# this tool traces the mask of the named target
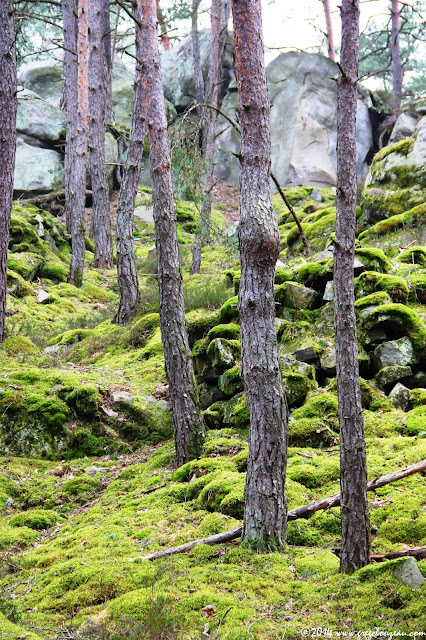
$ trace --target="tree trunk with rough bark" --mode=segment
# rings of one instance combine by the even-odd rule
[[[196,100],[198,104],[204,103],[204,80],[201,65],[200,46],[199,42],[198,21],[198,11],[201,0],[192,0],[191,26],[191,35],[192,53],[194,73],[194,79],[196,95]],[[204,129],[204,121],[205,119],[203,107],[198,107],[197,111],[199,119],[198,128],[198,142],[201,152],[203,151]]]
[[[82,286],[85,254],[85,240],[84,217],[86,193],[86,175],[88,112],[88,0],[64,0],[62,4],[64,31],[65,56],[64,61],[64,79],[67,108],[67,134],[65,154],[65,206],[67,227],[71,233],[71,241],[72,247],[70,269],[68,281],[78,287]]]
[[[204,439],[205,429],[199,405],[198,392],[195,379],[188,340],[184,304],[182,278],[178,247],[176,216],[173,199],[171,164],[157,33],[156,5],[155,0],[138,0],[142,18],[142,49],[141,53],[143,85],[143,106],[147,119],[151,174],[153,186],[153,199],[159,291],[160,295],[160,324],[165,362],[166,374],[169,385],[175,435],[176,456],[177,464],[181,465],[200,455]]]
[[[334,314],[340,435],[340,466],[342,547],[340,561],[341,571],[351,574],[369,562],[369,525],[368,518],[366,457],[359,377],[358,350],[354,301],[354,264],[357,185],[356,180],[356,126],[359,37],[359,0],[342,0],[341,9],[342,32],[341,51],[341,73],[338,83],[337,183],[337,214],[334,250]]]
[[[329,0],[322,0],[324,11],[326,26],[326,33],[328,52],[328,57],[333,61],[335,61],[335,50],[332,24]]]
[[[106,124],[112,121],[112,74],[113,68],[112,45],[110,15],[110,0],[102,0],[102,25],[103,37],[104,59],[105,75],[104,73],[105,91],[106,100],[105,103],[105,124]]]
[[[16,140],[16,114],[17,106],[16,83],[16,61],[15,38],[14,8],[12,0],[3,0],[0,4],[0,63],[1,67],[0,80],[0,218],[0,342],[3,342],[6,307],[7,281],[7,256],[9,237],[11,210],[13,198],[13,183],[15,162]]]
[[[208,243],[210,232],[212,197],[212,190],[214,175],[214,160],[217,111],[213,109],[204,109],[203,124],[203,153],[205,164],[205,169],[202,179],[202,198],[199,223],[193,242],[192,255],[191,274],[200,273],[201,263],[201,250]],[[221,38],[222,27],[221,20],[222,15],[221,6],[221,0],[212,0],[211,12],[210,53],[208,84],[205,98],[206,102],[214,107],[218,107],[218,82],[220,71],[223,45],[225,40]]]
[[[279,254],[280,242],[276,216],[272,209],[270,189],[270,107],[265,73],[260,0],[232,0],[238,95],[238,105],[241,128],[241,162],[239,211],[240,215],[240,228],[239,235],[241,262],[241,279],[239,297],[242,355],[242,374],[250,418],[249,455],[245,491],[245,507],[242,539],[247,545],[260,549],[276,549],[282,546],[286,531],[287,511],[285,492],[288,428],[288,412],[280,373],[275,322],[274,283],[275,266]]]
[[[394,116],[400,115],[402,96],[403,76],[403,67],[400,49],[400,19],[399,0],[391,0],[391,52],[393,76],[392,97],[392,104]]]
[[[135,77],[135,91],[129,149],[127,155],[125,171],[121,185],[117,208],[116,231],[117,270],[119,291],[119,306],[116,318],[118,324],[127,324],[135,313],[140,300],[140,294],[134,252],[133,220],[135,204],[143,154],[144,140],[146,132],[146,123],[143,99],[142,72],[141,65],[137,62]],[[136,23],[136,56],[141,61],[143,53],[142,44],[142,32],[140,26]],[[134,2],[133,11],[140,21],[137,3]]]
[[[102,0],[90,0],[89,5],[89,143],[91,176],[93,197],[92,214],[92,220],[95,249],[94,265],[99,268],[110,268],[112,264],[112,251],[111,228],[109,194],[105,161],[105,123],[104,118],[106,103],[104,72],[104,60],[102,10]]]

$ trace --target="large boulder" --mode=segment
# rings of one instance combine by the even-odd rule
[[[329,59],[319,54],[311,54],[300,52],[282,53],[269,64],[266,71],[271,105],[272,170],[282,185],[312,185],[327,187],[336,185],[337,96],[337,86],[335,80],[339,72],[337,66]],[[219,118],[218,127],[227,129],[216,139],[219,159],[216,170],[217,176],[237,184],[239,172],[239,162],[234,154],[238,154],[240,146],[239,134],[230,127],[226,128],[226,120]],[[368,108],[361,96],[358,101],[357,134],[358,162],[357,169],[359,179],[363,179],[367,172],[366,159],[373,145],[372,128]],[[223,110],[235,120],[238,99],[236,89],[232,85],[223,103]]]
[[[374,158],[366,179],[362,205],[365,223],[369,225],[402,213],[426,202],[426,174],[425,170],[426,158],[426,120],[424,116],[418,123],[413,137],[403,139],[382,149]]]
[[[63,156],[55,150],[31,145],[19,132],[17,135],[16,158],[14,180],[14,190],[17,195],[32,193],[46,193],[58,189],[64,181]]]
[[[46,101],[55,106],[59,107],[62,95],[62,64],[56,60],[52,59],[41,61],[37,61],[23,64],[18,71],[18,83],[27,89],[35,93]]]
[[[16,126],[18,132],[35,138],[46,143],[58,141],[65,138],[66,119],[64,113],[58,108],[47,102],[34,92],[24,88],[23,90],[18,92],[18,104]]]
[[[194,78],[192,44],[190,36],[164,54],[162,58],[162,70],[165,98],[180,112],[194,102],[196,95]],[[233,76],[234,55],[233,50],[233,35],[228,33],[222,60],[222,80],[221,87],[224,92]],[[205,83],[208,77],[210,50],[210,31],[201,31],[199,35],[201,65]]]

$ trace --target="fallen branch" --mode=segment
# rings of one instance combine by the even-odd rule
[[[242,526],[238,528],[196,540],[190,542],[182,545],[165,549],[137,558],[130,559],[131,562],[137,559],[146,560],[153,560],[179,553],[184,553],[191,550],[199,544],[206,544],[211,545],[225,543],[236,539],[240,537],[242,533]],[[317,511],[340,506],[340,494],[338,493],[323,499],[290,511],[288,513],[288,521],[291,521],[302,518],[308,518]],[[376,478],[367,483],[367,491],[373,491],[381,487],[409,476],[420,472],[426,470],[426,459],[420,462],[387,475]]]
[[[413,548],[407,549],[401,551],[389,552],[382,554],[370,554],[370,560],[372,561],[379,562],[387,560],[397,559],[403,557],[411,556],[419,559],[426,558],[426,547],[417,547]]]

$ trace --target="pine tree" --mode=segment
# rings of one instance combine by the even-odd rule
[[[270,107],[265,73],[260,0],[232,0],[238,95],[238,105],[241,130],[241,162],[239,210],[240,216],[240,232],[241,277],[239,297],[239,311],[241,328],[242,374],[250,418],[249,454],[245,490],[245,507],[242,540],[257,549],[274,549],[282,546],[286,531],[287,509],[285,494],[285,479],[287,456],[288,411],[280,373],[275,321],[274,280],[276,262],[279,254],[280,240],[276,216],[272,208],[270,189]]]
[[[0,343],[3,339],[6,308],[7,278],[7,256],[9,237],[11,210],[13,198],[13,185],[16,145],[16,115],[17,105],[16,82],[16,61],[15,38],[14,9],[13,0],[3,0],[0,4],[0,93],[0,231]]]
[[[340,66],[341,74],[338,83],[337,183],[337,212],[334,251],[334,315],[337,373],[337,387],[340,434],[340,468],[342,545],[340,560],[341,570],[346,573],[352,573],[369,562],[369,525],[368,521],[366,456],[359,376],[357,335],[354,302],[354,263],[357,185],[356,180],[356,124],[359,35],[359,0],[342,0],[341,9],[342,32]]]

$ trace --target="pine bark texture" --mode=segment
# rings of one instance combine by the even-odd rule
[[[265,73],[260,0],[232,0],[238,103],[241,131],[241,162],[239,211],[240,215],[240,228],[239,235],[241,262],[241,277],[239,301],[242,353],[242,374],[250,418],[249,456],[245,490],[245,510],[242,539],[249,545],[258,549],[279,548],[285,536],[287,519],[287,507],[285,495],[285,481],[288,431],[288,412],[280,373],[275,322],[274,283],[275,266],[279,254],[280,240],[276,217],[271,206],[270,183],[270,110]]]
[[[67,227],[71,233],[71,241],[72,247],[70,269],[68,281],[78,287],[82,285],[85,253],[85,239],[84,218],[86,191],[86,177],[88,110],[88,0],[64,0],[62,4],[65,52],[64,56],[64,81],[67,110],[67,133],[65,153],[65,206]]]
[[[141,65],[137,62],[135,78],[135,91],[129,149],[127,155],[125,171],[121,185],[117,208],[116,232],[117,269],[119,292],[119,307],[116,319],[118,324],[127,324],[135,313],[140,300],[140,294],[134,252],[134,245],[133,224],[135,204],[143,154],[144,142],[146,131],[146,123],[143,99],[142,72]],[[140,60],[143,54],[141,27],[136,23],[136,56]],[[133,11],[140,21],[137,4],[135,1]]]
[[[105,124],[104,117],[106,106],[104,57],[103,39],[102,0],[90,0],[89,5],[89,140],[90,162],[93,200],[92,211],[92,220],[95,249],[94,266],[100,268],[110,268],[112,264],[112,251],[111,228],[109,194],[105,161]]]
[[[205,431],[199,405],[198,394],[193,368],[188,340],[184,304],[182,279],[178,248],[176,217],[173,199],[172,180],[170,154],[157,33],[156,4],[155,0],[138,0],[142,18],[142,49],[141,53],[142,67],[143,104],[147,120],[151,173],[153,188],[153,212],[154,216],[160,299],[160,324],[165,362],[166,374],[169,385],[175,435],[176,456],[177,464],[181,465],[200,455]]]
[[[17,106],[16,83],[16,62],[15,39],[14,8],[12,0],[3,0],[0,4],[0,65],[1,70],[0,77],[0,156],[1,160],[0,167],[0,342],[3,342],[6,307],[7,281],[7,256],[9,237],[11,211],[13,198],[13,185],[16,145],[16,114]]]
[[[326,24],[326,34],[327,40],[328,56],[331,60],[335,61],[335,50],[332,24],[330,8],[330,4],[329,0],[322,0],[324,9],[325,20]]]
[[[392,97],[392,103],[394,115],[398,115],[401,110],[403,75],[403,68],[400,50],[400,19],[399,0],[391,0],[391,52],[393,76]]]
[[[206,108],[203,120],[203,153],[205,164],[205,169],[202,179],[202,199],[198,229],[193,240],[191,274],[200,273],[201,263],[201,250],[208,243],[210,232],[212,197],[212,190],[214,175],[214,160],[217,113],[215,109]],[[214,107],[218,107],[218,82],[220,71],[224,38],[221,38],[222,27],[221,20],[222,15],[221,6],[221,0],[212,0],[211,11],[210,52],[208,84],[206,94],[205,101]]]
[[[110,0],[102,0],[102,24],[103,38],[104,60],[104,64],[105,72],[104,76],[105,88],[105,94],[106,98],[105,103],[105,123],[111,122],[112,118],[112,73],[113,69],[112,46],[110,15]]]
[[[165,52],[170,50],[170,39],[167,33],[167,24],[160,4],[160,0],[156,0],[157,12],[157,18],[160,28],[160,35],[163,51]]]
[[[200,46],[199,42],[198,21],[198,11],[200,3],[200,0],[192,0],[191,27],[191,36],[192,52],[194,75],[194,79],[196,95],[196,100],[198,104],[204,103],[204,80],[201,65]],[[203,148],[204,130],[204,111],[203,107],[199,107],[197,110],[199,118],[198,133],[198,139],[201,152]]]
[[[358,350],[354,301],[354,262],[357,184],[356,179],[356,129],[359,34],[359,0],[342,0],[341,8],[342,36],[340,61],[342,70],[338,83],[337,187],[337,214],[334,253],[334,314],[340,435],[340,453],[341,521],[342,547],[340,560],[342,572],[351,573],[369,563],[369,525],[368,521],[366,457],[359,377]]]

